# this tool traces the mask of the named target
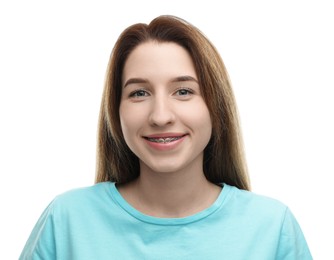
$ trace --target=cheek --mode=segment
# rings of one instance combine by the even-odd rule
[[[120,117],[121,129],[123,133],[125,139],[127,139],[127,137],[129,133],[133,127],[132,126],[133,122],[132,113],[129,111],[128,110],[126,106],[122,105],[122,103],[121,102],[119,113],[120,113]]]
[[[120,113],[120,117],[121,129],[123,133],[124,137],[126,141],[130,139],[137,131],[142,125],[144,121],[144,115],[143,110],[138,108],[134,109],[131,105],[125,103],[125,104],[121,103],[119,113]]]
[[[199,124],[206,124],[207,127],[211,128],[212,123],[211,120],[210,113],[204,101],[203,100],[197,104],[195,105],[197,106],[192,107],[188,112],[192,114],[194,118],[196,118]]]
[[[201,131],[203,135],[203,138],[205,135],[206,139],[210,139],[212,134],[212,123],[209,111],[207,109],[204,113],[204,110],[203,112],[199,118],[199,123],[201,127]]]
[[[212,127],[212,123],[209,110],[208,109],[204,101],[200,101],[202,102],[198,102],[192,106],[184,107],[182,110],[182,116],[187,123],[191,128],[196,128],[193,130],[199,131],[202,136],[203,134],[203,137],[211,137]]]
[[[202,113],[200,113],[201,116],[199,120],[202,121],[198,123],[200,123],[202,127],[201,129],[204,139],[206,139],[207,144],[208,143],[211,137],[212,133],[212,123],[210,113],[205,103],[203,105]]]

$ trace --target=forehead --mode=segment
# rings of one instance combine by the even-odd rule
[[[151,41],[140,44],[132,51],[126,60],[122,77],[122,81],[124,82],[130,78],[135,77],[158,79],[173,78],[183,75],[191,76],[197,78],[193,61],[189,53],[181,46],[172,42],[160,42]]]

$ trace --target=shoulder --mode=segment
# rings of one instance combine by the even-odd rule
[[[98,183],[91,186],[76,188],[67,191],[58,195],[55,199],[58,200],[68,200],[76,199],[89,198],[101,195],[109,192],[109,190],[113,184],[114,183],[108,182],[100,182],[102,183]]]
[[[235,187],[224,184],[224,187],[229,194],[229,197],[225,204],[232,222],[239,227],[237,229],[241,227],[243,238],[250,234],[252,239],[257,238],[259,239],[268,246],[277,246],[276,251],[276,259],[312,259],[312,258],[302,231],[295,217],[287,205],[276,199],[249,191],[241,190]]]
[[[237,210],[242,210],[242,212],[247,213],[248,216],[260,218],[266,218],[270,217],[279,220],[283,221],[286,213],[289,210],[287,205],[277,199],[267,196],[258,194],[254,192],[239,189],[235,187],[224,184],[224,185],[230,192],[230,197],[228,201],[229,207],[233,208]]]
[[[76,188],[69,190],[56,196],[52,202],[51,205],[53,209],[76,209],[82,207],[88,208],[95,205],[96,206],[111,199],[111,195],[110,191],[113,183],[109,182],[103,182],[101,183],[95,184],[91,186]]]
[[[234,198],[235,199],[243,201],[248,203],[269,206],[281,208],[285,208],[286,206],[285,204],[277,199],[251,191],[243,190],[239,189],[236,187],[225,184],[224,183],[224,187],[228,188],[232,193]]]

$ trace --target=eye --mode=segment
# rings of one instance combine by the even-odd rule
[[[194,93],[193,90],[186,88],[182,88],[178,89],[175,93],[176,95],[181,96],[188,96]]]
[[[138,90],[131,92],[129,96],[129,97],[134,98],[139,98],[148,96],[149,94],[147,91],[143,90]]]

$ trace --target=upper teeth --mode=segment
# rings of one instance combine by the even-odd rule
[[[180,139],[182,137],[168,137],[166,138],[148,138],[149,141],[161,143],[166,143]]]

